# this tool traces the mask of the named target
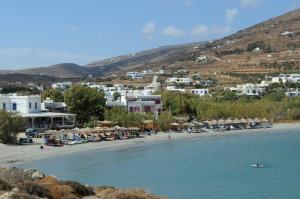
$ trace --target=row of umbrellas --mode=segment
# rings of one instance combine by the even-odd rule
[[[68,130],[63,129],[58,131],[59,130],[48,130],[43,133],[44,134],[48,134],[65,133],[93,133],[108,132],[125,131],[138,131],[141,129],[136,127],[131,127],[127,128],[125,127],[121,127],[117,125],[113,127],[102,127],[88,128],[90,127],[84,128],[80,128],[66,129]]]
[[[239,124],[260,123],[266,123],[269,121],[266,118],[262,119],[262,120],[258,118],[253,118],[255,119],[250,118],[246,119],[243,118],[239,119],[235,118],[237,119],[230,119],[230,118],[225,120],[223,119],[218,120],[204,121],[204,123],[211,125],[216,125],[233,124]]]

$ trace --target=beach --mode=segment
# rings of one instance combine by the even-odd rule
[[[155,142],[160,142],[173,141],[183,139],[196,139],[221,136],[232,135],[240,135],[252,133],[266,133],[271,132],[275,129],[281,129],[283,130],[291,128],[300,127],[299,123],[295,124],[275,124],[272,128],[264,129],[252,129],[238,130],[219,132],[209,132],[188,134],[186,133],[170,133],[170,140],[169,137],[169,133],[163,133],[151,134],[153,135],[134,139],[109,141],[95,142],[73,145],[66,145],[62,147],[52,147],[44,146],[44,149],[40,149],[40,144],[14,146],[12,145],[6,145],[0,144],[0,166],[6,167],[15,166],[19,163],[26,163],[38,160],[59,156],[87,151],[106,149],[105,150],[111,149],[115,149],[125,147],[132,147]]]

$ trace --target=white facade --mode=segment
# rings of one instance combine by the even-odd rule
[[[188,78],[184,78],[170,77],[172,78],[168,78],[166,81],[167,84],[175,84],[173,83],[180,84],[188,85],[192,84],[193,80],[192,82],[192,79],[187,77]]]
[[[52,87],[54,89],[59,89],[63,90],[72,86],[72,82],[59,82],[61,83],[56,83],[52,84],[51,88]]]
[[[11,112],[14,112],[24,114],[33,113],[37,113],[41,112],[41,98],[39,95],[23,96],[19,96],[15,94],[10,94],[12,95],[7,94],[9,95],[0,95],[0,109]]]
[[[150,112],[158,116],[159,114],[162,110],[162,105],[161,96],[159,95],[146,95],[138,96],[130,95],[132,96],[127,96],[127,109],[129,112],[146,113]]]
[[[201,96],[209,95],[209,90],[207,89],[190,89],[190,91],[193,95],[194,94]]]
[[[280,82],[284,83],[289,82],[296,83],[300,83],[300,74],[280,74],[279,76],[275,77],[272,78],[272,83],[280,83]]]
[[[225,90],[233,92],[236,92],[237,95],[257,96],[261,96],[265,91],[265,86],[260,84],[252,84],[248,83],[250,84],[244,84],[238,85],[235,87],[224,87],[224,91]]]
[[[143,79],[144,78],[144,74],[139,72],[127,72],[126,76],[131,78],[134,79]]]
[[[292,91],[285,92],[285,95],[289,97],[300,97],[300,92],[297,88],[296,90]]]

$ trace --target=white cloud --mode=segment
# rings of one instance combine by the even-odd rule
[[[185,31],[184,30],[180,30],[173,26],[169,26],[165,28],[162,33],[166,36],[176,37],[180,37],[185,35]]]
[[[152,39],[153,35],[154,31],[155,33],[156,27],[156,26],[154,22],[150,22],[146,24],[145,24],[142,30],[142,32],[147,39]]]
[[[232,9],[227,9],[225,14],[226,20],[226,21],[230,23],[234,21],[238,13],[238,9],[234,9],[236,8]]]
[[[0,69],[20,69],[28,67],[47,66],[55,64],[62,63],[70,62],[80,64],[86,64],[92,61],[99,59],[99,57],[82,54],[64,52],[58,51],[54,51],[46,49],[34,48],[0,48]]]
[[[209,32],[209,28],[204,25],[197,25],[199,26],[194,26],[196,27],[192,28],[191,34],[197,36],[203,36],[208,34]]]
[[[241,5],[245,7],[253,7],[257,6],[260,2],[262,0],[240,0]]]

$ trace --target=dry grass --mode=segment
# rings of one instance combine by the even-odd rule
[[[96,196],[102,199],[166,199],[166,197],[160,197],[154,196],[150,194],[142,189],[126,189],[124,190],[120,189],[116,189],[113,187],[97,187],[95,193],[96,191]]]

